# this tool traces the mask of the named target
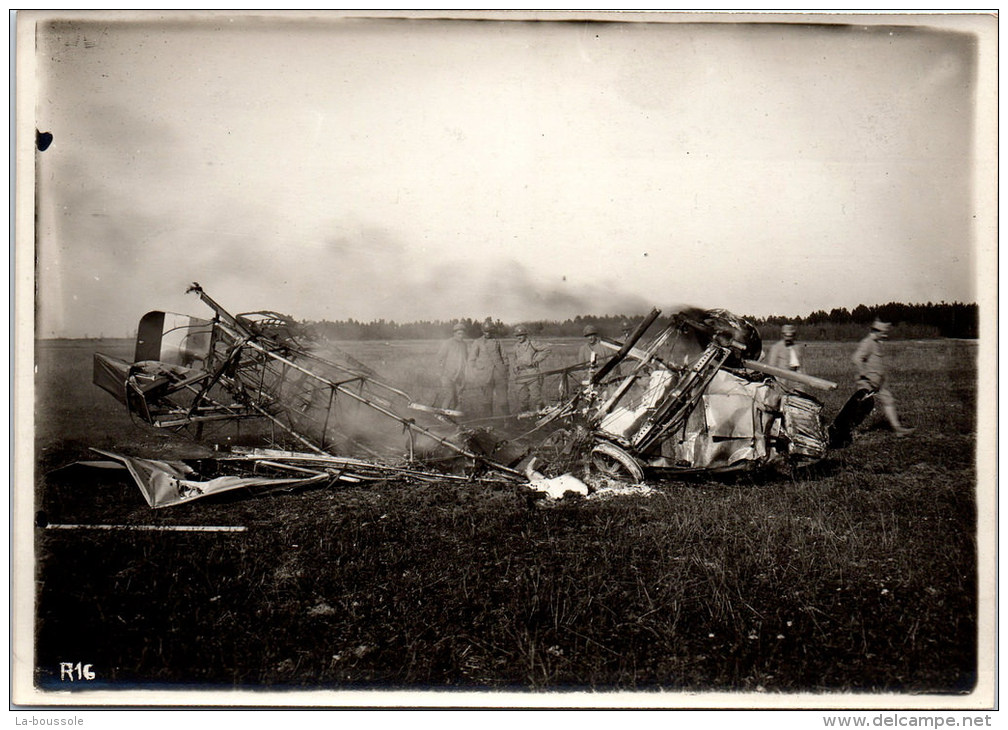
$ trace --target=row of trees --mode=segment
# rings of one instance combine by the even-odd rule
[[[786,318],[782,317],[771,317],[751,320],[757,325],[780,325],[786,322],[811,326],[812,331],[822,328],[829,330],[841,325],[854,325],[867,326],[876,318],[893,323],[905,331],[935,331],[931,336],[951,337],[972,339],[979,336],[979,309],[976,303],[946,303],[908,304],[893,302],[870,308],[862,304],[849,311],[845,308],[835,308],[829,311],[818,310],[805,317]]]
[[[913,339],[942,337],[977,338],[979,333],[979,312],[977,304],[940,302],[923,304],[890,303],[873,307],[861,305],[849,311],[845,308],[815,311],[804,317],[744,317],[757,326],[765,341],[778,337],[783,323],[796,324],[800,329],[800,337],[805,340],[848,340],[862,337],[867,327],[877,317],[894,324],[893,338]],[[372,340],[439,339],[448,337],[456,321],[465,324],[467,337],[474,338],[480,335],[483,323],[489,321],[500,336],[509,336],[516,324],[524,324],[533,335],[541,337],[580,337],[585,326],[594,325],[605,335],[619,338],[624,322],[637,323],[641,316],[618,315],[580,316],[563,320],[540,320],[506,324],[499,320],[466,318],[452,321],[429,320],[401,323],[382,319],[369,322],[353,320],[311,322],[316,333],[331,340]]]

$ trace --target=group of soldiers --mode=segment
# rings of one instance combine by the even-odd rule
[[[497,335],[495,326],[488,321],[482,324],[482,336],[467,344],[465,338],[465,324],[454,324],[452,337],[441,344],[436,357],[435,366],[439,375],[439,386],[434,405],[441,409],[453,410],[460,405],[464,393],[473,416],[478,418],[510,416],[509,381],[513,380],[518,411],[538,410],[544,406],[542,365],[552,352],[551,346],[531,339],[527,327],[519,324],[513,331],[516,341],[511,352],[507,353]],[[599,331],[594,325],[584,327],[585,344],[579,350],[579,363],[600,363],[613,352],[602,344]],[[624,323],[623,332],[625,338],[630,332],[630,323]]]
[[[877,318],[871,325],[869,333],[860,342],[851,359],[855,367],[857,375],[856,380],[857,394],[873,395],[882,407],[883,413],[892,430],[899,437],[910,436],[916,429],[903,425],[898,415],[895,399],[888,387],[883,344],[888,339],[892,324]],[[798,372],[802,371],[800,348],[796,343],[797,329],[794,325],[784,324],[781,329],[782,339],[772,346],[767,355],[766,364],[782,369]]]
[[[466,393],[473,417],[505,417],[511,415],[508,385],[512,375],[519,411],[538,410],[544,406],[542,365],[552,352],[549,346],[530,339],[527,327],[520,325],[514,328],[515,344],[509,358],[496,334],[494,325],[488,321],[482,325],[482,336],[470,343],[465,340],[465,324],[454,324],[452,338],[443,342],[437,353],[436,365],[440,378],[435,406],[442,409],[455,409],[460,405],[462,394]],[[892,430],[901,437],[911,434],[915,429],[904,426],[899,418],[894,397],[888,388],[883,345],[888,338],[892,325],[877,318],[872,324],[868,335],[861,340],[852,358],[856,369],[858,390],[876,397]],[[793,324],[784,324],[781,329],[782,338],[768,350],[766,364],[784,370],[802,372],[801,347],[796,343],[797,329]],[[604,343],[597,327],[588,324],[583,331],[585,341],[578,353],[579,364],[600,364],[614,351]],[[632,325],[624,320],[621,328],[623,342],[629,338]]]
[[[508,393],[509,376],[514,374],[516,383],[519,409],[523,411],[542,407],[542,377],[538,375],[542,362],[551,354],[551,347],[530,340],[526,327],[520,325],[513,330],[516,340],[509,366],[509,360],[491,322],[482,324],[482,335],[470,344],[465,341],[465,325],[459,323],[454,326],[452,338],[441,344],[436,359],[436,366],[440,375],[439,388],[435,405],[442,409],[455,409],[460,403],[462,392],[467,391],[474,417],[510,416]]]

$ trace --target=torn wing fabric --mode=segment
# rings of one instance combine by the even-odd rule
[[[773,407],[769,405],[774,399],[769,385],[749,382],[719,371],[702,399],[697,418],[689,421],[684,432],[684,440],[676,455],[678,459],[688,461],[693,468],[725,469],[753,463],[764,463],[771,455],[770,446],[767,442],[767,429],[774,421]]]
[[[301,486],[328,479],[329,475],[324,473],[305,478],[282,478],[223,476],[201,481],[193,468],[181,461],[170,461],[152,460],[126,456],[94,449],[99,453],[120,462],[131,474],[149,505],[154,508],[173,506],[214,494],[218,494],[237,489],[256,487]]]
[[[812,398],[795,394],[787,394],[782,400],[783,430],[790,443],[789,454],[804,460],[818,460],[825,456],[830,438],[822,417],[822,404]]]

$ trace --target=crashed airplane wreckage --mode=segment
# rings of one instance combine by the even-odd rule
[[[640,482],[647,475],[723,472],[816,462],[825,455],[830,439],[822,417],[822,403],[795,387],[834,388],[832,382],[759,364],[762,345],[756,328],[724,310],[692,310],[674,314],[644,342],[661,313],[654,309],[624,342],[604,341],[612,356],[550,372],[566,378],[576,373],[581,383],[554,406],[511,419],[510,428],[485,428],[458,411],[428,407],[334,346],[315,341],[307,329],[288,317],[270,311],[232,315],[195,284],[189,288],[214,312],[210,320],[154,310],[140,319],[133,363],[99,353],[94,354],[94,383],[117,398],[135,419],[157,428],[189,432],[199,440],[218,427],[251,428],[259,447],[232,447],[209,458],[162,461],[99,452],[130,471],[151,507],[164,507],[239,488],[268,489],[339,483],[358,484],[396,479],[427,481],[473,480],[523,484],[556,497],[568,491],[587,495],[589,489],[576,475]]]

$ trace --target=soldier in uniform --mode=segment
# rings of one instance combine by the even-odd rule
[[[482,325],[483,336],[473,342],[469,350],[468,364],[469,368],[469,383],[475,392],[477,415],[481,417],[510,415],[507,386],[508,369],[500,342],[494,336],[494,329],[492,323],[488,321]]]
[[[631,334],[633,329],[631,323],[625,319],[621,324],[621,339],[623,343],[630,339]]]
[[[583,335],[586,339],[586,341],[579,350],[579,362],[592,362],[594,356],[595,368],[600,367],[605,360],[612,353],[601,343],[598,330],[594,325],[587,325],[583,331]]]
[[[543,377],[539,372],[541,363],[551,354],[550,346],[540,344],[529,339],[527,328],[520,324],[513,330],[517,340],[514,350],[514,372],[516,377],[517,395],[518,406],[520,411],[537,410],[543,407],[542,391]]]
[[[800,372],[802,368],[799,352],[800,347],[795,344],[797,331],[795,325],[785,324],[781,327],[782,339],[774,344],[769,351],[766,361],[768,365],[782,369]]]
[[[434,405],[442,409],[454,409],[458,406],[460,394],[465,384],[466,369],[468,358],[468,346],[464,338],[465,332],[465,325],[460,322],[454,325],[452,337],[444,341],[439,348],[436,358],[435,364],[439,377],[439,385],[438,392]]]
[[[871,326],[870,332],[860,343],[852,358],[858,373],[857,386],[874,394],[881,405],[886,418],[897,437],[905,437],[914,432],[914,428],[904,427],[899,420],[894,398],[887,385],[883,343],[888,339],[892,324],[876,319]]]

